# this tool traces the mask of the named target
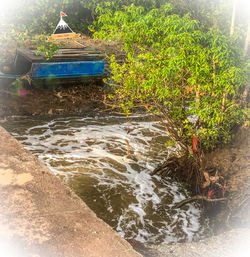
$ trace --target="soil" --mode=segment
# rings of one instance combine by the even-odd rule
[[[60,86],[53,90],[51,89],[24,89],[18,90],[10,86],[7,88],[0,90],[0,116],[2,120],[5,120],[7,117],[15,115],[41,115],[48,114],[50,115],[55,114],[72,113],[94,111],[97,107],[99,108],[103,107],[102,101],[105,94],[103,87],[100,85],[90,84],[86,85],[80,84],[82,85],[64,86]]]
[[[222,204],[211,206],[209,211],[212,217],[213,229],[215,233],[218,233],[225,229],[230,229],[238,227],[246,228],[247,226],[250,230],[250,157],[250,153],[249,149],[250,137],[249,128],[244,127],[244,128],[239,129],[232,142],[229,144],[211,153],[206,156],[207,166],[213,167],[217,170],[219,174],[225,178],[228,201]]]

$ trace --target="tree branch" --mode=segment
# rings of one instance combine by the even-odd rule
[[[186,199],[185,199],[180,202],[176,204],[172,207],[174,209],[179,208],[186,204],[194,201],[199,200],[210,202],[214,202],[225,201],[228,199],[226,198],[209,198],[205,196],[199,195],[197,195],[190,198]]]

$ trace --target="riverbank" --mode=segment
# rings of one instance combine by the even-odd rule
[[[221,232],[225,229],[229,229],[241,227],[243,228],[250,227],[250,160],[250,153],[249,149],[250,143],[250,135],[249,128],[245,127],[238,130],[238,131],[231,143],[216,150],[206,156],[207,167],[214,167],[225,180],[226,184],[226,190],[228,193],[228,200],[226,203],[222,203],[218,205],[211,206],[210,211],[209,209],[212,218],[213,230],[217,233]]]
[[[33,89],[29,88],[23,89],[17,89],[10,86],[4,89],[0,89],[0,116],[2,120],[10,116],[17,115],[38,115],[72,113],[78,113],[92,111],[96,108],[100,108],[104,106],[103,105],[104,91],[102,86],[91,83],[86,85],[62,86],[58,87],[54,89]]]

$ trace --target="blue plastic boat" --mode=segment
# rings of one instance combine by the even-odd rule
[[[57,53],[47,62],[45,56],[36,54],[36,50],[32,49],[17,49],[15,60],[11,68],[11,73],[0,73],[0,77],[1,81],[9,81],[9,83],[16,79],[28,73],[34,86],[41,85],[49,86],[51,84],[59,84],[85,81],[90,78],[98,80],[103,78],[105,65],[104,60],[104,56],[100,53],[98,51],[86,48],[80,49],[67,49],[59,49]]]

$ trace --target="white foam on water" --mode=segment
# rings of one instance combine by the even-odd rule
[[[15,127],[13,135],[21,140],[24,145],[35,154],[55,173],[63,177],[84,200],[95,212],[101,211],[100,217],[113,226],[122,237],[135,239],[142,242],[157,243],[163,242],[169,243],[181,240],[191,241],[196,234],[201,230],[200,219],[201,213],[198,206],[191,204],[186,205],[185,209],[170,209],[174,204],[188,197],[187,191],[181,189],[181,185],[171,179],[163,180],[158,176],[151,176],[150,172],[172,152],[179,149],[166,148],[165,143],[168,138],[166,132],[158,125],[157,121],[153,121],[144,116],[143,118],[135,117],[127,123],[125,117],[110,116],[76,117],[63,117],[47,120],[33,120],[29,124],[21,119],[14,122]],[[127,155],[127,140],[129,144],[130,156]],[[18,125],[23,129],[19,133],[17,129]],[[94,195],[89,195],[89,190]],[[106,209],[106,214],[102,211]]]

